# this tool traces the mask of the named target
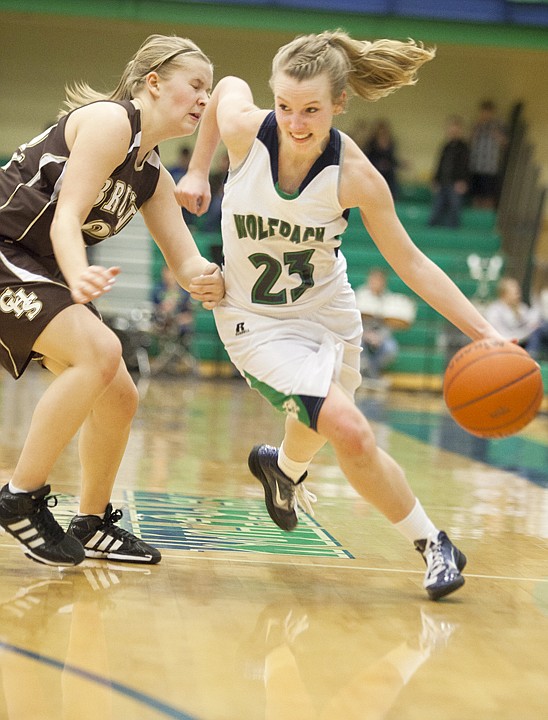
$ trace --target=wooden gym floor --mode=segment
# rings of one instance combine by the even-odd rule
[[[279,443],[284,420],[239,379],[199,379],[188,377],[153,379],[142,391],[143,399],[115,490],[115,505],[124,508],[123,524],[163,549],[162,564],[152,567],[92,561],[64,572],[30,562],[7,534],[0,537],[0,718],[12,720],[158,720],[162,718],[200,720],[544,720],[548,705],[548,416],[542,415],[517,437],[485,442],[464,434],[449,420],[438,393],[359,393],[359,403],[373,423],[380,442],[406,468],[412,485],[437,524],[448,532],[469,558],[464,589],[437,604],[428,601],[422,587],[422,559],[342,478],[331,451],[325,448],[312,465],[308,487],[318,495],[314,518],[304,515],[296,532],[285,535],[272,524],[263,507],[261,486],[247,470],[247,455],[254,442]],[[16,383],[5,374],[0,377],[0,481],[6,482],[15,463],[34,406],[49,376],[35,367]],[[54,513],[64,525],[77,506],[78,466],[74,442],[57,465],[51,482],[60,502]]]

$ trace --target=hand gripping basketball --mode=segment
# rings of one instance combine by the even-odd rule
[[[443,390],[445,402],[453,419],[468,432],[479,437],[490,438],[504,437],[515,434],[531,422],[538,412],[544,393],[540,367],[524,349],[514,343],[489,340],[479,340],[466,345],[454,355],[445,371]]]

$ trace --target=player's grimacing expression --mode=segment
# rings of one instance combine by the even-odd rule
[[[156,77],[157,86],[160,92],[159,99],[161,105],[163,117],[168,125],[173,137],[192,134],[197,126],[209,99],[213,80],[213,74],[211,66],[199,58],[188,60],[185,68],[176,68],[165,78]]]
[[[281,136],[281,141],[297,151],[310,152],[323,145],[328,137],[332,124],[333,116],[342,112],[342,97],[340,103],[333,103],[328,76],[324,73],[312,78],[301,81],[291,77],[283,72],[278,72],[273,83],[276,117]]]

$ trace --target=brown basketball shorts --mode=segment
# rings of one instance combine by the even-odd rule
[[[32,349],[39,335],[56,315],[67,307],[73,304],[69,288],[64,281],[53,258],[41,258],[30,254],[24,249],[14,244],[0,241],[0,364],[15,378],[20,377],[31,360],[39,357]],[[98,314],[94,307],[89,308]]]

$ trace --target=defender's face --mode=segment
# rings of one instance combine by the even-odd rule
[[[174,70],[167,79],[158,78],[159,100],[162,105],[163,117],[170,126],[170,133],[172,137],[189,135],[194,132],[209,100],[213,78],[212,67],[201,59],[189,60],[188,66],[183,69]]]

